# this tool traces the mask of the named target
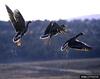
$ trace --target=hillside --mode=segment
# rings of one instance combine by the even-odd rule
[[[0,21],[0,62],[12,62],[25,61],[42,60],[62,59],[68,59],[85,58],[93,58],[100,57],[100,52],[99,54],[100,48],[100,19],[96,20],[97,19],[89,20],[88,19],[83,21],[81,20],[74,20],[70,21],[64,20],[55,21],[60,25],[62,24],[67,25],[66,28],[70,29],[70,32],[62,35],[58,35],[58,36],[52,38],[51,45],[45,45],[43,41],[39,39],[40,37],[43,33],[45,29],[49,23],[51,21],[47,20],[43,21],[37,20],[32,22],[32,23],[29,27],[28,32],[23,38],[22,43],[23,41],[23,45],[20,47],[16,47],[14,43],[13,44],[12,39],[15,33],[14,30],[9,22]],[[79,39],[82,41],[87,43],[93,47],[93,50],[88,52],[82,52],[73,50],[69,50],[69,52],[61,52],[60,49],[61,46],[65,41],[79,33],[80,32],[84,32],[85,34],[85,36],[81,36]]]
[[[96,19],[96,20],[100,19],[100,14],[94,14],[90,15],[86,15],[82,16],[74,17],[68,20],[79,19],[83,20],[88,19],[89,20]]]

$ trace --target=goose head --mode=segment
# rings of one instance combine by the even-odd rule
[[[66,31],[66,26],[65,25],[61,25],[60,32],[61,33],[65,33]]]

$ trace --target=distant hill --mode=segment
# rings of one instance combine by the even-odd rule
[[[76,17],[69,19],[71,20],[75,19],[79,19],[83,20],[87,19],[91,20],[94,19],[98,20],[96,19],[100,19],[100,14],[93,14],[91,15],[87,15]]]
[[[40,60],[45,60],[62,59],[70,59],[87,58],[95,58],[99,57],[100,59],[100,20],[83,20],[85,21],[77,20],[68,21],[66,20],[60,20],[56,21],[59,25],[63,25],[62,24],[66,25],[66,28],[70,29],[70,32],[68,33],[58,35],[52,38],[51,43],[50,45],[45,45],[43,40],[40,40],[40,36],[44,33],[44,31],[50,22],[49,20],[42,21],[40,20],[35,20],[37,21],[32,21],[32,23],[29,28],[27,33],[22,39],[22,43],[23,43],[21,47],[15,47],[17,46],[13,43],[12,39],[15,34],[15,32],[11,25],[12,24],[8,21],[9,22],[0,21],[0,63],[9,62],[29,61]],[[87,43],[93,47],[93,51],[83,52],[73,50],[69,50],[68,53],[62,52],[60,50],[61,45],[65,43],[64,42],[68,40],[80,32],[84,32],[86,34],[83,36],[79,37],[79,41],[80,40]]]

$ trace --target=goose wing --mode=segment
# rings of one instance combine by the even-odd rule
[[[17,8],[14,12],[14,17],[16,21],[17,24],[16,29],[17,31],[22,32],[25,28],[25,21],[23,17],[18,9]]]
[[[53,24],[53,28],[51,28],[55,30],[59,29],[60,26],[55,22]]]
[[[59,31],[59,27],[61,27],[55,22],[54,22],[51,29],[50,30],[51,35],[55,35],[56,36]]]
[[[45,34],[49,34],[52,28],[53,24],[51,21],[50,23],[47,27],[44,34],[47,35]]]
[[[5,4],[9,17],[11,22],[14,28],[16,29],[17,25],[14,17],[14,14],[10,8],[6,5]]]
[[[76,40],[76,45],[74,45],[75,49],[77,50],[84,51],[88,51],[92,49],[92,47],[91,47],[85,43],[78,40]]]
[[[53,33],[54,32],[56,33],[54,34],[59,33],[62,31],[63,31],[63,27],[58,25],[55,21],[52,28]]]

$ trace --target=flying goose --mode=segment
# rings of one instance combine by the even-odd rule
[[[63,46],[61,46],[61,51],[65,51],[70,48],[82,51],[88,51],[92,49],[92,47],[91,47],[85,43],[81,41],[80,42],[77,38],[82,35],[84,34],[82,32],[80,33],[74,37],[65,42]]]
[[[61,33],[64,33],[66,30],[64,25],[59,26],[56,22],[50,22],[50,23],[47,27],[44,33],[44,35],[40,36],[40,39],[52,38],[50,37],[55,36]]]
[[[5,5],[10,19],[10,21],[16,32],[16,34],[13,38],[13,42],[17,44],[19,47],[21,45],[20,40],[25,33],[26,33],[28,29],[29,23],[31,23],[31,21],[28,21],[26,24],[25,21],[19,10],[17,8],[13,13],[12,10],[6,5]]]

